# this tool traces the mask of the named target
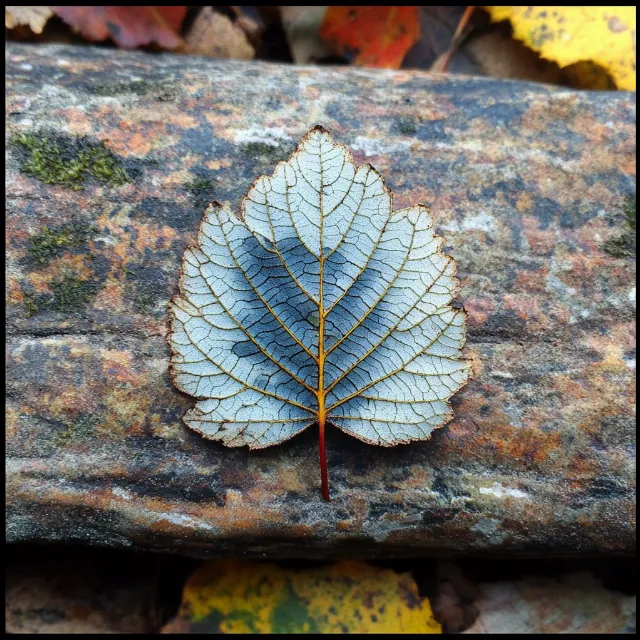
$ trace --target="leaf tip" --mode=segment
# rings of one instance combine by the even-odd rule
[[[330,131],[321,125],[318,124],[311,129],[309,133],[314,132],[324,133],[330,135]]]

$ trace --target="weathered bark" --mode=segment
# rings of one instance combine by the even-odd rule
[[[373,555],[468,552],[534,554],[625,553],[634,550],[635,119],[633,94],[578,92],[524,83],[401,72],[306,68],[127,53],[108,49],[10,45],[8,49],[7,338],[8,540],[65,540],[117,546],[132,545],[194,554]],[[446,249],[455,258],[462,283],[460,300],[470,314],[466,356],[474,361],[475,379],[453,399],[456,419],[426,442],[387,449],[369,446],[332,429],[327,433],[332,503],[321,501],[317,468],[317,434],[311,429],[282,446],[250,453],[203,440],[180,422],[193,400],[173,388],[168,373],[166,302],[175,293],[182,251],[193,239],[206,202],[214,197],[236,207],[252,181],[288,155],[301,135],[318,123],[353,150],[358,163],[370,162],[384,173],[398,209],[420,201],[430,205]]]

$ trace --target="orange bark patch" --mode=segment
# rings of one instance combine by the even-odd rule
[[[538,300],[535,296],[525,295],[510,295],[503,296],[504,308],[508,310],[513,310],[519,318],[532,324],[528,327],[530,331],[535,331],[548,329],[550,325],[550,321],[544,311],[540,308]]]
[[[466,298],[464,302],[470,324],[479,326],[485,323],[489,317],[495,310],[497,306],[494,299],[488,297],[484,298],[476,297]]]
[[[539,227],[539,222],[535,217],[523,216],[522,220],[523,230],[531,251],[535,255],[547,255],[554,250],[556,243],[555,235],[553,231],[549,230],[541,230]]]

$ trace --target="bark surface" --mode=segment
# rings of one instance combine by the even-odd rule
[[[228,553],[314,556],[476,553],[551,554],[630,553],[635,549],[635,95],[630,93],[578,92],[527,83],[421,73],[281,66],[81,47],[9,45],[7,56],[7,536],[10,541],[59,541],[159,549],[203,556]],[[358,164],[370,162],[384,175],[398,209],[420,201],[430,206],[446,252],[455,258],[462,287],[459,298],[469,316],[466,356],[473,361],[474,379],[452,400],[456,418],[426,442],[388,448],[369,446],[328,426],[327,445],[332,502],[321,500],[317,456],[318,432],[312,428],[281,446],[252,452],[207,441],[185,427],[180,418],[195,401],[175,390],[168,373],[167,302],[176,291],[182,253],[192,243],[206,203],[215,198],[236,208],[253,181],[291,153],[301,135],[319,123],[353,151]]]

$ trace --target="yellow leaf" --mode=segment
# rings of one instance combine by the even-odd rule
[[[221,560],[206,564],[190,578],[184,590],[181,608],[177,618],[164,628],[165,633],[197,632],[204,633],[441,633],[441,626],[433,617],[429,601],[419,596],[416,584],[411,576],[353,561],[343,561],[328,567],[313,569],[284,569],[271,564],[243,563],[232,560]]]
[[[635,23],[636,19],[636,6],[622,7],[555,6],[551,7],[515,6],[485,7],[494,22],[509,19],[513,26],[515,37],[540,53],[542,57],[554,61],[562,68],[581,61],[591,61],[603,67],[613,78],[619,89],[635,91],[636,83]]]

